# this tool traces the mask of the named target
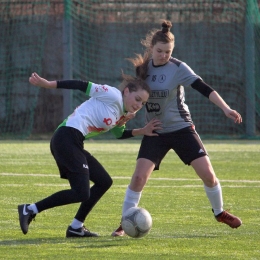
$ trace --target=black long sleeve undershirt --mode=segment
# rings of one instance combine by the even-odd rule
[[[194,81],[191,85],[191,87],[199,92],[206,97],[209,98],[210,93],[214,91],[214,89],[212,88],[203,81],[200,79],[198,79]]]
[[[87,89],[89,81],[88,83],[88,81],[76,80],[58,80],[57,83],[57,88],[64,89],[76,89],[81,91],[85,93]]]
[[[131,130],[125,129],[121,137],[117,138],[118,139],[125,139],[129,138],[134,137],[132,134],[132,128]]]

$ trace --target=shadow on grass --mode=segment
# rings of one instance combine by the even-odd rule
[[[218,238],[218,235],[214,234],[204,234],[206,235],[198,234],[189,235],[185,234],[174,234],[176,235],[164,234],[156,235],[152,234],[144,238],[137,239],[125,236],[126,237],[119,237],[115,238],[111,237],[85,238],[47,238],[21,239],[16,239],[4,240],[0,241],[0,246],[10,246],[29,245],[64,244],[71,245],[72,248],[82,248],[86,247],[91,248],[100,248],[111,247],[126,246],[130,244],[132,245],[139,242],[141,240],[145,239],[147,242],[157,240],[158,242],[164,240],[172,239],[176,240],[189,239],[199,239],[206,238],[204,239],[213,238]]]
[[[45,238],[23,239],[17,239],[1,240],[0,242],[0,246],[10,246],[25,245],[29,245],[58,244],[65,244],[69,245],[70,243],[73,247],[77,248],[84,247],[108,247],[117,246],[121,244],[124,245],[128,244],[131,238],[129,238],[129,239],[125,237],[124,239],[120,238],[114,239],[116,238],[107,238],[107,239],[103,237],[97,238],[95,238],[91,237],[93,238]],[[72,245],[77,244],[74,246]]]

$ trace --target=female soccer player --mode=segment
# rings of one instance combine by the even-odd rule
[[[147,101],[149,96],[150,90],[149,86],[142,80],[123,74],[122,91],[114,87],[76,80],[50,81],[40,77],[37,73],[32,73],[29,82],[33,85],[45,88],[76,89],[83,91],[91,98],[83,103],[67,118],[59,125],[52,138],[50,144],[50,148],[58,166],[61,178],[68,179],[71,189],[59,191],[44,199],[32,204],[24,204],[18,206],[20,226],[24,234],[27,234],[29,225],[36,215],[44,210],[59,206],[80,202],[80,206],[70,226],[67,228],[66,237],[88,237],[97,236],[97,234],[89,231],[84,225],[84,221],[91,210],[109,188],[112,184],[112,179],[103,167],[88,151],[84,150],[83,140],[110,130],[119,139],[127,138],[138,135],[157,135],[152,131],[157,129],[158,119],[148,124],[143,128],[130,130],[125,130],[125,124]],[[90,188],[90,180],[95,184]]]
[[[144,136],[142,141],[137,160],[136,168],[126,192],[122,211],[122,215],[128,208],[138,206],[142,191],[153,170],[159,170],[159,166],[162,160],[169,150],[173,149],[182,161],[187,165],[191,165],[197,174],[203,181],[206,194],[211,204],[212,210],[217,221],[222,222],[233,228],[237,228],[242,224],[241,220],[223,209],[223,203],[221,186],[216,176],[205,148],[198,134],[195,129],[188,107],[185,103],[184,96],[184,87],[190,86],[199,92],[220,108],[226,116],[230,118],[236,123],[240,124],[242,121],[241,115],[236,111],[230,108],[217,92],[207,84],[185,63],[171,56],[174,46],[174,35],[169,31],[172,26],[171,21],[163,21],[161,30],[151,30],[141,42],[146,48],[144,55],[137,55],[135,58],[129,59],[135,66],[137,76],[145,80],[150,87],[152,92],[146,105],[146,118],[148,122],[155,118],[159,119],[162,123],[162,130],[157,130],[158,136],[156,137]],[[113,232],[111,236],[121,236],[125,234],[120,224],[118,229]]]

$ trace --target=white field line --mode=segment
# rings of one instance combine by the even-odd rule
[[[146,184],[146,188],[188,188],[198,188],[202,189],[203,187],[203,185],[171,185],[173,186],[165,185],[152,185]],[[36,183],[38,184],[33,184],[34,187],[59,187],[68,188],[69,186],[69,184],[45,184]],[[251,188],[249,189],[256,188],[260,188],[260,185],[256,186],[236,185],[221,185],[222,188]],[[0,184],[0,187],[23,187],[27,184]],[[112,187],[123,188],[127,188],[128,185],[119,185],[113,184]]]
[[[19,176],[38,177],[60,177],[58,173],[56,174],[36,174],[32,173],[28,174],[18,173],[0,173],[0,176]],[[201,179],[197,178],[199,179],[180,178],[149,178],[149,180],[158,181],[197,181],[201,182]],[[260,180],[228,180],[220,179],[221,183],[225,182],[240,183],[260,183]],[[131,177],[116,176],[112,176],[113,179],[125,179],[130,180]],[[200,187],[202,186],[198,185],[196,185]],[[168,186],[171,187],[175,187],[173,186]],[[239,186],[235,186],[233,187],[237,187]],[[155,187],[157,186],[152,186]],[[166,187],[165,185],[164,187]],[[178,185],[177,187],[179,187]]]

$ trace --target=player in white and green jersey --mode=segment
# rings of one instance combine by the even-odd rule
[[[217,221],[222,222],[228,225],[232,228],[236,228],[243,224],[241,220],[223,209],[222,190],[218,179],[216,176],[205,148],[198,134],[195,129],[187,104],[185,102],[184,88],[189,86],[198,91],[216,105],[223,110],[224,114],[236,123],[242,123],[241,115],[236,111],[230,108],[217,92],[209,86],[185,63],[171,56],[174,46],[174,37],[170,30],[172,25],[170,21],[163,21],[161,30],[151,30],[141,42],[146,48],[144,55],[138,55],[133,59],[129,59],[135,66],[137,75],[146,81],[150,87],[152,92],[146,106],[146,118],[148,122],[156,118],[160,120],[162,124],[162,130],[155,131],[160,135],[154,137],[144,136],[142,142],[139,152],[135,171],[132,177],[130,185],[127,189],[123,206],[122,214],[131,207],[136,207],[141,197],[141,193],[145,185],[153,170],[159,170],[159,166],[162,160],[169,150],[173,149],[184,163],[193,167],[198,176],[202,179],[207,196],[211,204],[212,210]],[[120,224],[118,229],[113,232],[111,236],[121,236],[125,234]]]
[[[80,206],[72,222],[68,227],[66,233],[66,237],[89,237],[98,235],[85,228],[84,222],[88,214],[112,184],[112,179],[103,167],[88,151],[84,149],[84,139],[92,137],[105,132],[110,131],[118,138],[127,138],[139,135],[158,135],[152,131],[158,129],[158,120],[154,120],[143,128],[128,130],[125,129],[125,124],[148,100],[150,89],[146,83],[142,80],[125,75],[123,75],[122,92],[114,87],[77,80],[49,81],[41,77],[37,73],[33,73],[29,79],[30,83],[33,85],[45,88],[77,89],[86,93],[90,98],[75,109],[76,110],[58,126],[51,140],[50,147],[52,153],[58,166],[61,178],[67,178],[72,189],[62,190],[51,195],[35,203],[29,204],[23,204],[18,206],[20,226],[24,234],[27,234],[29,225],[34,217],[39,213],[50,208],[74,203],[81,202]],[[94,183],[90,189],[90,180]]]

